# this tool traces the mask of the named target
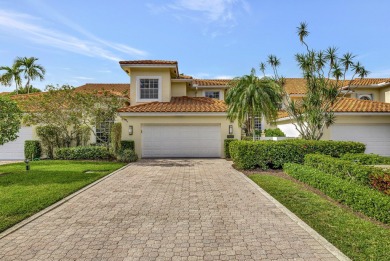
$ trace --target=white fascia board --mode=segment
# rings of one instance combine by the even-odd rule
[[[343,89],[349,88],[353,89],[362,88],[376,88],[385,86],[390,85],[390,83],[388,82],[383,82],[383,83],[367,85],[353,85],[341,87]]]
[[[122,117],[127,116],[135,116],[139,117],[150,116],[157,116],[161,117],[172,116],[203,116],[201,117],[208,116],[227,116],[227,113],[223,112],[174,112],[121,112],[117,113]]]

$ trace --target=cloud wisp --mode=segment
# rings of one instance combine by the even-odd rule
[[[146,57],[148,52],[118,43],[114,43],[100,39],[79,27],[77,31],[80,33],[82,31],[85,38],[80,38],[58,30],[54,30],[44,26],[44,21],[43,19],[26,14],[9,11],[0,10],[0,32],[4,33],[39,44],[66,51],[80,54],[91,57],[96,57],[116,61],[122,60],[121,55],[125,54],[135,57]],[[73,29],[77,28],[75,24]]]
[[[152,4],[146,4],[152,13],[169,13],[179,20],[191,20],[206,26],[203,30],[204,33],[210,35],[211,37],[215,37],[221,34],[221,28],[223,28],[226,34],[226,28],[233,28],[238,24],[237,19],[238,14],[243,12],[246,13],[251,13],[251,8],[246,0],[174,0],[173,2],[160,6]]]

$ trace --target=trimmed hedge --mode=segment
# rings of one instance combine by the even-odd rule
[[[346,153],[363,153],[365,149],[365,145],[363,143],[342,141],[325,141],[303,140],[293,139],[295,140],[269,141],[235,141],[230,143],[229,147],[231,156],[236,166],[241,169],[252,169],[258,167],[263,169],[274,168],[282,168],[283,164],[288,163],[303,163],[305,154],[320,153],[335,157],[339,157]]]
[[[330,197],[350,207],[356,211],[359,211],[370,217],[374,218],[384,223],[390,223],[390,197],[383,194],[378,191],[373,190],[365,186],[354,183],[325,173],[312,167],[291,163],[284,164],[284,171],[291,176],[307,184],[320,190]]]
[[[329,174],[340,177],[344,179],[351,180],[359,183],[363,185],[371,186],[373,188],[383,192],[386,194],[390,194],[390,174],[386,171],[380,168],[370,166],[366,166],[362,165],[358,162],[351,161],[347,160],[334,158],[326,155],[314,154],[309,154],[305,156],[305,165],[321,170]]]
[[[36,159],[40,159],[42,152],[41,144],[40,141],[36,140],[26,140],[24,144],[24,153],[25,159],[33,160]]]
[[[278,128],[274,128],[276,129],[266,129],[264,130],[265,134],[265,137],[286,137],[285,133],[281,130]]]
[[[129,150],[133,150],[134,152],[135,145],[133,140],[122,140],[121,143],[121,147],[120,149],[121,151],[129,149]]]
[[[85,147],[75,147],[63,148],[59,148],[55,150],[55,159],[72,160],[106,160],[111,159],[114,157],[113,156],[106,147],[100,146],[87,146]]]
[[[238,139],[229,138],[227,139],[225,139],[224,142],[224,147],[225,157],[229,159],[230,158],[231,158],[230,154],[229,145],[232,141],[236,141]]]
[[[354,154],[348,153],[344,155],[341,158],[345,160],[354,161],[358,162],[364,165],[390,165],[390,157],[378,156],[380,155],[374,154],[362,154],[364,153]]]
[[[364,166],[358,163],[332,157],[327,155],[315,154],[309,154],[305,156],[304,161],[304,165],[312,167],[321,170],[326,173],[345,179],[354,181],[359,183],[363,185],[370,185],[370,175],[376,172],[382,172],[380,169]]]

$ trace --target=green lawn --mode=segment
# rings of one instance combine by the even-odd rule
[[[251,179],[304,221],[353,260],[389,260],[390,246],[390,229],[379,225],[357,216],[351,210],[343,208],[294,182],[283,178],[269,175],[250,175]]]
[[[67,161],[35,161],[30,163],[31,170],[26,172],[24,163],[15,163],[0,166],[0,232],[45,208],[76,191],[125,165],[124,163],[110,162]]]

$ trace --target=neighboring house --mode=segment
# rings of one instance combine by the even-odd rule
[[[120,84],[86,84],[77,88],[76,91],[98,91],[105,90],[128,99],[128,105],[119,110],[118,117],[96,127],[97,136],[108,137],[110,122],[115,121],[122,123],[122,140],[135,140],[135,150],[140,157],[224,157],[223,142],[227,137],[241,138],[241,129],[236,122],[227,121],[226,106],[224,101],[230,80],[218,80],[196,79],[179,73],[178,63],[174,61],[150,60],[120,61],[121,68],[128,74],[130,83]],[[390,79],[364,79],[353,81],[350,93],[333,107],[337,117],[335,124],[325,131],[323,139],[360,141],[366,144],[368,153],[372,152],[384,155],[390,155]],[[0,159],[24,159],[23,148],[24,140],[37,138],[34,131],[34,127],[23,126],[16,141],[0,146]],[[292,99],[300,99],[305,96],[306,90],[305,80],[300,78],[286,78],[285,87]],[[298,133],[286,114],[281,112],[277,121],[276,126],[283,130],[289,137],[298,137]],[[272,127],[257,120],[256,129]]]
[[[366,144],[366,153],[375,153],[390,156],[390,79],[368,78],[366,79],[357,79],[353,80],[347,95],[333,106],[336,118],[336,122],[324,131],[323,139],[328,140],[341,140],[358,141]],[[285,86],[286,92],[294,99],[300,99],[306,95],[305,79],[287,78]],[[287,113],[280,113],[276,125],[290,137],[298,137],[299,133],[288,117]],[[347,87],[343,88],[347,91]]]

